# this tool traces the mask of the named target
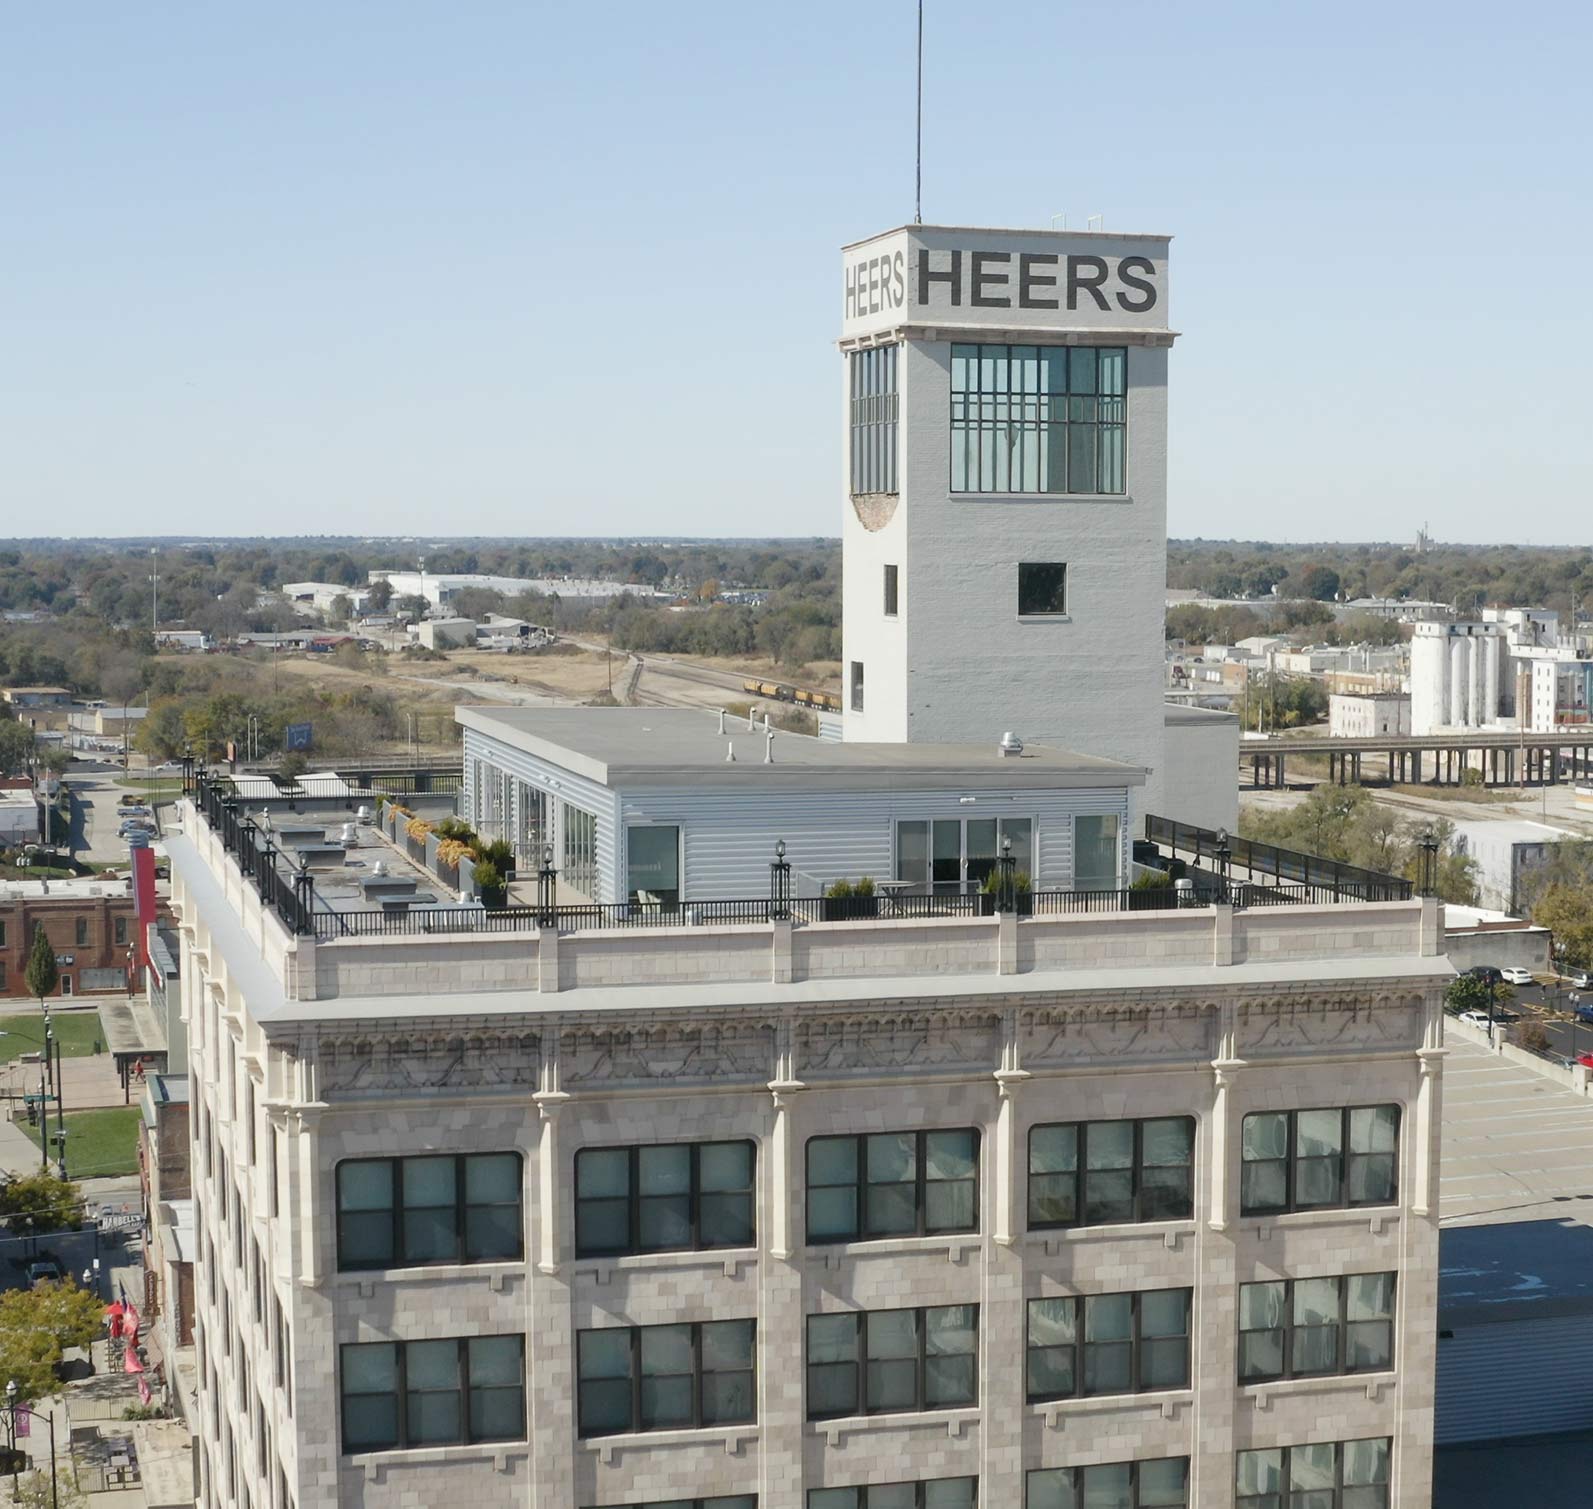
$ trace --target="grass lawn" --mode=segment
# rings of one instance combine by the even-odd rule
[[[93,1110],[66,1114],[68,1177],[76,1179],[137,1173],[137,1130],[141,1114],[137,1107]],[[39,1142],[39,1129],[19,1120],[17,1124],[37,1146]],[[53,1115],[50,1119],[51,1142],[49,1150],[53,1164],[57,1150],[53,1138],[55,1123]]]
[[[104,1050],[104,1039],[97,1011],[53,1012],[51,1019],[52,1032],[60,1042],[63,1057],[92,1056],[95,1052]],[[7,1063],[25,1053],[43,1050],[43,1015],[36,1009],[27,1013],[0,1015],[0,1053],[0,1063]]]
[[[181,778],[158,777],[152,782],[147,778],[123,775],[116,778],[116,785],[125,790],[127,794],[143,798],[153,795],[159,801],[175,800],[182,792]]]

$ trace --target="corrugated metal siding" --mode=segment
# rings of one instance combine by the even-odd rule
[[[679,823],[685,835],[685,898],[697,900],[763,896],[767,892],[775,842],[783,838],[794,870],[823,880],[868,875],[880,880],[893,874],[894,823],[902,819],[1031,817],[1036,821],[1039,846],[1037,888],[1065,887],[1071,883],[1073,815],[1117,813],[1126,852],[1128,815],[1126,790],[1080,790],[1027,793],[1017,798],[986,796],[963,806],[956,791],[718,792],[655,788],[623,792],[623,823]]]
[[[1570,1316],[1471,1326],[1438,1341],[1435,1428],[1435,1442],[1441,1444],[1593,1428],[1593,1316]]]
[[[597,817],[597,859],[600,894],[594,899],[608,901],[625,899],[619,894],[618,833],[619,801],[616,794],[594,781],[545,762],[528,753],[503,744],[475,730],[465,728],[463,750],[467,772],[473,759],[482,759],[530,785],[548,792],[555,802],[566,802],[593,814]]]

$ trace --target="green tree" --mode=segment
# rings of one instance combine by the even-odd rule
[[[1295,582],[1300,595],[1319,601],[1332,601],[1339,591],[1340,578],[1337,572],[1325,566],[1315,565],[1306,569]]]
[[[1562,964],[1584,969],[1593,964],[1593,886],[1556,882],[1548,885],[1534,899],[1529,909],[1532,922],[1549,929]]]
[[[32,945],[24,975],[25,982],[29,992],[42,1003],[45,998],[53,994],[59,985],[59,974],[54,946],[50,942],[41,923],[36,925]]]
[[[409,622],[419,621],[426,613],[430,605],[428,599],[420,595],[407,595],[398,598],[393,606],[397,616]]]
[[[19,1401],[33,1402],[53,1395],[60,1389],[58,1370],[67,1347],[87,1347],[100,1333],[104,1307],[98,1297],[68,1278],[59,1283],[45,1283],[30,1289],[13,1289],[0,1296],[0,1373],[16,1381]]]
[[[1488,1012],[1490,1005],[1490,985],[1474,974],[1466,973],[1457,976],[1445,989],[1445,1005],[1455,1012],[1476,1011]],[[1504,1006],[1514,998],[1514,988],[1505,983],[1496,983],[1492,988],[1492,1000],[1495,1007]]]
[[[19,1509],[86,1509],[89,1501],[83,1490],[74,1484],[70,1474],[63,1472],[57,1474],[53,1481],[49,1470],[35,1469],[19,1480],[18,1492],[12,1502]]]
[[[368,590],[368,602],[371,610],[378,613],[385,613],[392,602],[394,592],[390,581],[385,578],[380,578],[372,582]]]
[[[165,699],[151,707],[145,719],[141,721],[133,737],[134,746],[151,759],[170,759],[180,756],[188,742],[182,704],[176,699]]]
[[[27,772],[34,747],[34,735],[31,727],[13,718],[0,719],[0,773],[8,775],[19,775]]]
[[[83,1199],[77,1186],[46,1171],[37,1171],[10,1179],[0,1190],[0,1214],[13,1226],[22,1218],[31,1219],[35,1231],[42,1232],[73,1229],[81,1224],[83,1217]]]
[[[353,615],[354,607],[352,598],[347,593],[337,593],[329,606],[329,619],[336,624],[346,625]]]

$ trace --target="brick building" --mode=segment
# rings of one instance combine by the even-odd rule
[[[138,927],[129,882],[85,878],[72,880],[0,881],[0,998],[29,996],[24,976],[36,926],[42,924],[56,952],[60,980],[57,997],[126,990],[129,949],[135,944]]]

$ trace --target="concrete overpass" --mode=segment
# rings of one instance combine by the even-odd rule
[[[1484,786],[1540,785],[1593,779],[1593,725],[1547,734],[1509,730],[1460,732],[1417,736],[1380,736],[1361,738],[1297,737],[1239,743],[1240,785],[1249,766],[1249,785],[1260,789],[1287,786],[1287,760],[1292,757],[1307,755],[1327,758],[1331,783],[1459,785],[1468,770],[1479,772]]]

